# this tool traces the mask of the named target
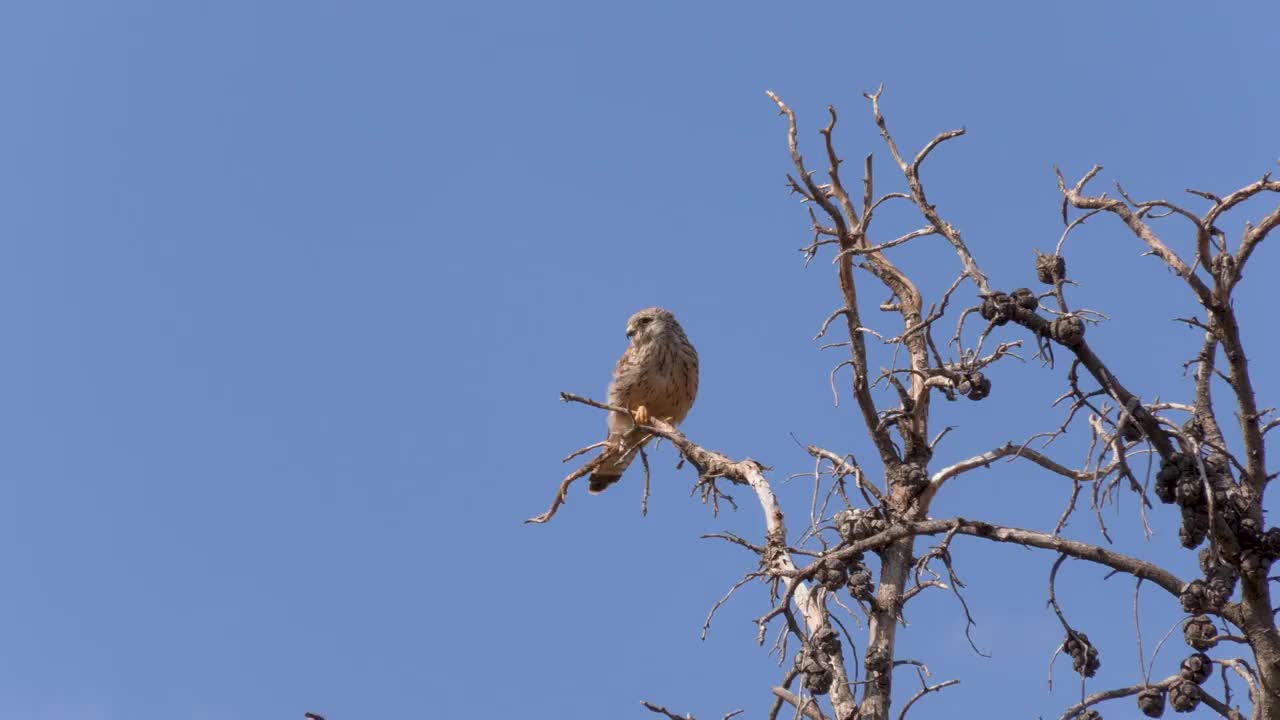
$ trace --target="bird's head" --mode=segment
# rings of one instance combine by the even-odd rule
[[[679,326],[673,314],[665,309],[655,307],[641,310],[629,318],[626,328],[626,333],[633,345],[643,345],[671,330],[679,330]]]

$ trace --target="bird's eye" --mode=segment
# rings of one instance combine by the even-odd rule
[[[640,318],[637,322],[638,324],[643,325],[649,324],[654,319],[651,317]]]

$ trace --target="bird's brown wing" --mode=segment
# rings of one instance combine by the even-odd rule
[[[618,481],[647,438],[647,434],[635,428],[634,422],[628,414],[610,411],[607,421],[607,439],[608,445],[598,460],[598,466],[589,479],[589,493],[596,494]],[[633,409],[637,402],[643,400],[636,397],[642,383],[643,368],[640,357],[633,346],[629,346],[619,359],[615,367],[608,392],[609,404]]]

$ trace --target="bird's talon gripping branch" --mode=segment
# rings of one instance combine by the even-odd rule
[[[634,421],[639,425],[647,425],[650,423],[651,417],[647,406],[642,404],[636,407],[633,412]]]

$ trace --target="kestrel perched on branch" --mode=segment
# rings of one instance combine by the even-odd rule
[[[631,342],[616,364],[608,392],[608,404],[629,408],[635,415],[635,420],[626,413],[609,412],[607,445],[589,479],[589,492],[595,495],[617,481],[651,435],[636,426],[646,424],[650,418],[659,418],[674,425],[682,422],[694,403],[698,386],[698,358],[695,350],[672,313],[657,307],[638,311],[627,322],[626,333]]]

